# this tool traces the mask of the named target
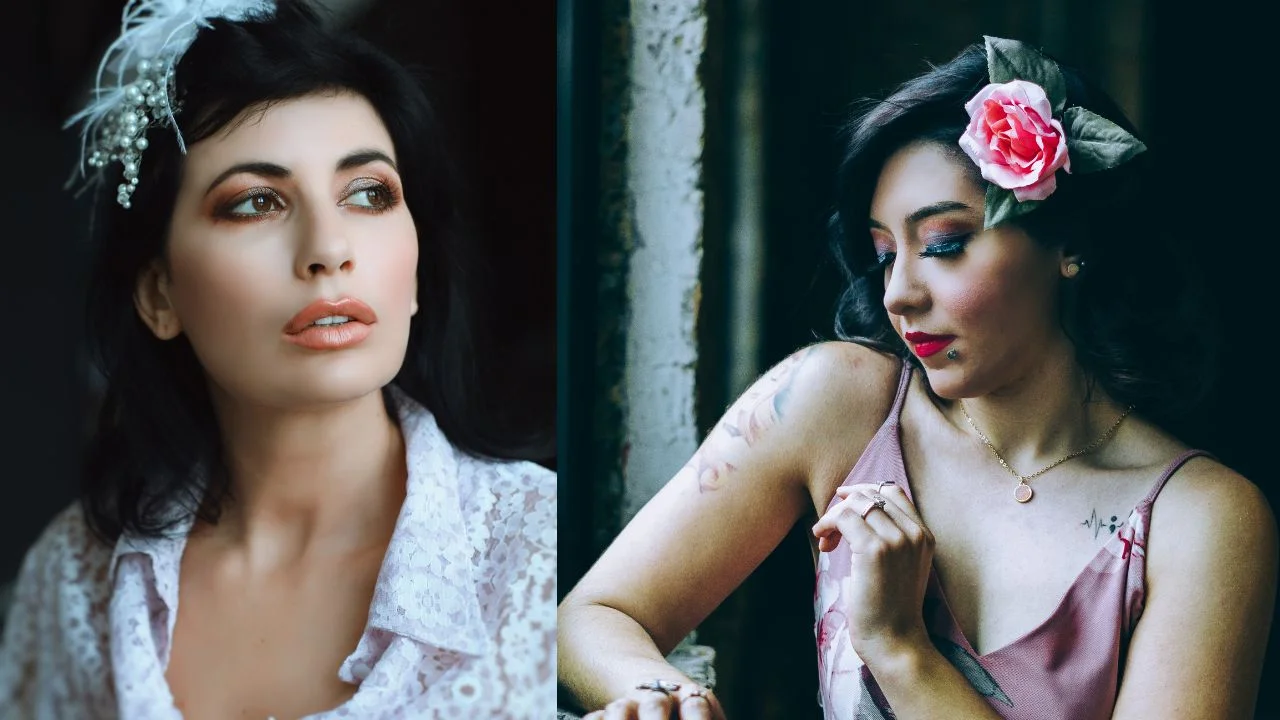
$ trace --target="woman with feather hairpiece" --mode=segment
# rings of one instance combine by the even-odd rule
[[[544,441],[503,426],[473,373],[471,283],[449,166],[432,106],[411,73],[370,44],[327,28],[301,0],[222,2],[130,1],[125,8],[123,33],[106,53],[91,104],[70,120],[82,127],[84,178],[103,190],[95,224],[100,243],[89,296],[92,349],[107,382],[101,416],[87,456],[80,501],[57,516],[25,557],[0,646],[0,716],[7,720],[91,718],[538,718],[553,706],[554,474],[528,460],[543,457]]]

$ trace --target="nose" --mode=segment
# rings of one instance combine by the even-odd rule
[[[353,247],[337,208],[327,207],[322,204],[304,215],[303,221],[299,225],[299,233],[295,263],[295,273],[300,279],[308,280],[320,275],[329,275],[353,270],[355,261]]]
[[[900,253],[885,272],[883,304],[890,315],[904,316],[918,313],[927,309],[929,302],[927,289],[919,273],[920,269],[917,265],[918,260],[910,253]]]

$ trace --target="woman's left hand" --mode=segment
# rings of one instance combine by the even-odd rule
[[[852,566],[843,593],[853,649],[866,661],[928,643],[922,612],[924,595],[933,558],[934,538],[911,502],[896,483],[843,485],[835,492],[840,501],[822,515],[811,531],[819,540],[819,551],[832,551],[842,539],[849,544]],[[883,507],[877,507],[876,498],[884,498]]]

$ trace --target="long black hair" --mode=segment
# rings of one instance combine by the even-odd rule
[[[430,410],[447,438],[464,452],[496,458],[542,459],[548,440],[540,433],[523,433],[501,420],[499,404],[487,397],[475,374],[474,278],[444,135],[419,77],[367,41],[327,26],[317,12],[300,0],[278,0],[274,13],[239,21],[215,20],[210,28],[202,29],[175,69],[174,93],[180,110],[177,119],[185,142],[191,145],[222,130],[245,111],[316,93],[353,92],[368,100],[383,122],[395,146],[406,203],[418,231],[418,311],[411,320],[407,353],[393,384]],[[98,425],[88,448],[81,497],[89,524],[102,539],[113,542],[122,533],[157,536],[190,513],[214,523],[229,492],[219,433],[203,371],[185,335],[163,343],[141,321],[132,302],[139,273],[166,252],[167,235],[184,162],[171,128],[151,127],[131,210],[115,203],[115,182],[104,182],[96,208],[97,254],[89,286],[88,346],[106,381]]]
[[[1151,149],[1119,167],[1089,174],[1057,173],[1057,190],[1035,210],[1013,221],[1038,242],[1079,256],[1086,262],[1080,276],[1061,284],[1061,323],[1087,376],[1121,404],[1134,404],[1159,423],[1176,420],[1205,397],[1213,373],[1216,342],[1197,277],[1191,270],[1185,248],[1164,231],[1153,172],[1159,151]],[[903,84],[883,100],[864,100],[857,106],[846,128],[844,153],[838,168],[836,208],[829,222],[830,244],[846,283],[836,308],[836,336],[880,349],[919,364],[892,328],[884,304],[883,272],[870,272],[875,256],[868,229],[870,203],[882,166],[895,151],[911,143],[930,142],[954,154],[983,183],[977,169],[957,144],[969,121],[963,105],[989,82],[985,48],[975,43],[950,60]],[[1141,136],[1116,103],[1073,68],[1059,63],[1066,81],[1067,106],[1081,106],[1113,121],[1135,136]]]

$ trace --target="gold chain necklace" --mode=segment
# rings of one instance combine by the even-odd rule
[[[1018,484],[1015,488],[1014,497],[1019,503],[1026,503],[1030,501],[1034,494],[1027,481],[1032,479],[1050,470],[1067,461],[1094,451],[1112,437],[1122,422],[1134,409],[1132,405],[1127,408],[1104,434],[1088,445],[1061,458],[1033,473],[1025,475],[1017,473],[1000,454],[989,439],[976,425],[964,406],[963,401],[959,401],[963,413],[969,424],[1003,467],[1018,479]]]

